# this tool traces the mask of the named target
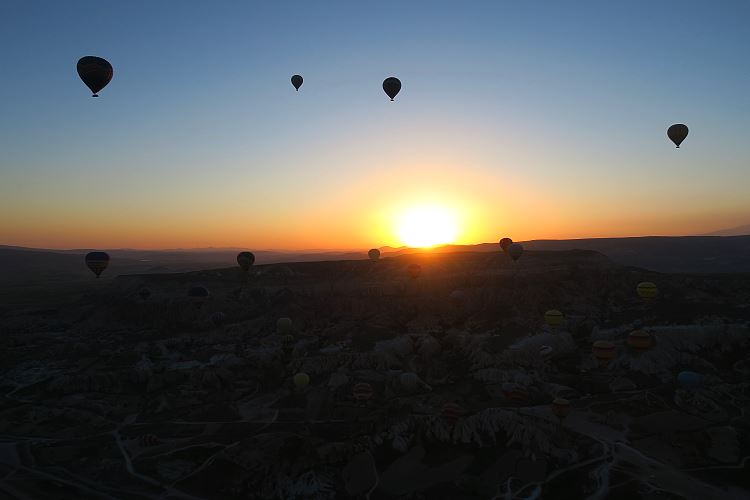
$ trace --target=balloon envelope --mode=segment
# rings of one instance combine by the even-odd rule
[[[676,146],[678,149],[688,134],[688,127],[683,124],[675,124],[668,127],[667,134],[669,138]]]
[[[546,311],[544,318],[547,325],[555,327],[562,325],[564,321],[564,317],[563,313],[555,309]]]
[[[395,77],[389,77],[384,80],[382,85],[385,92],[390,98],[392,102],[395,97],[399,92],[401,88],[401,83],[399,79]]]
[[[77,71],[81,79],[92,92],[92,97],[98,97],[97,93],[101,90],[111,81],[113,74],[113,68],[109,62],[102,58],[94,56],[86,56],[79,59],[77,66]]]
[[[658,288],[656,284],[652,282],[642,282],[637,285],[636,291],[638,295],[642,298],[646,299],[650,299],[655,297],[659,294]]]
[[[507,252],[513,261],[517,261],[522,255],[524,250],[522,245],[518,243],[513,243],[508,246]]]
[[[303,83],[303,79],[301,75],[293,75],[291,78],[291,82],[294,87],[298,91],[301,86]]]
[[[108,266],[110,259],[109,255],[105,252],[96,251],[90,252],[85,256],[85,262],[87,266],[96,276],[98,278],[100,275]]]
[[[368,256],[371,261],[378,261],[381,255],[381,252],[377,249],[373,248],[368,251]]]
[[[243,271],[247,272],[252,265],[253,265],[255,261],[255,257],[253,253],[248,251],[242,251],[237,256],[237,260],[238,264]]]
[[[499,244],[501,248],[504,252],[507,251],[508,247],[513,243],[512,239],[507,237],[503,237],[499,242]]]

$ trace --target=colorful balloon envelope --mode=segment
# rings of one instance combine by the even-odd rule
[[[681,144],[687,136],[689,131],[687,126],[683,124],[673,124],[668,128],[667,133],[669,138],[676,146],[676,148],[679,148]]]
[[[600,365],[605,366],[613,359],[616,357],[616,346],[611,342],[603,340],[599,340],[593,343],[592,352],[594,356],[598,361]]]
[[[399,92],[401,88],[401,82],[398,78],[394,77],[390,77],[385,79],[382,86],[385,93],[387,94],[392,102],[396,96]]]
[[[628,346],[637,351],[642,351],[650,349],[653,345],[653,339],[650,333],[642,330],[633,330],[628,336],[627,342]]]
[[[353,386],[353,395],[354,399],[360,402],[364,402],[369,400],[373,398],[374,392],[372,386],[368,383],[364,382],[360,382]]]
[[[113,76],[113,69],[110,63],[106,60],[102,58],[94,56],[86,56],[79,59],[77,66],[77,71],[81,79],[84,83],[92,92],[92,97],[98,97],[98,92],[102,90],[111,80]]]
[[[379,260],[381,255],[381,253],[379,249],[373,248],[368,251],[368,257],[371,261],[375,262]]]
[[[642,298],[647,300],[655,298],[659,292],[658,288],[656,284],[652,282],[642,282],[637,285],[636,290],[637,294]]]
[[[505,237],[499,241],[499,246],[501,247],[502,251],[507,252],[508,248],[513,242],[511,238]]]
[[[555,309],[546,311],[544,316],[545,322],[548,326],[557,327],[561,326],[564,322],[564,317],[563,313]]]
[[[98,278],[101,274],[108,266],[110,259],[109,255],[105,252],[97,251],[89,252],[85,257],[85,262],[87,266],[96,276]]]
[[[255,262],[255,257],[253,253],[248,251],[243,251],[238,254],[236,259],[240,267],[244,272],[248,272],[250,268]]]

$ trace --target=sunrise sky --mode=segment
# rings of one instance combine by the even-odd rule
[[[496,2],[340,2],[34,1],[6,0],[0,8],[0,244],[56,248],[132,248],[245,247],[255,249],[364,248],[403,244],[409,211],[432,207],[454,220],[456,243],[492,242],[507,234],[515,239],[694,234],[750,223],[750,155],[744,130],[750,120],[750,1]],[[115,66],[113,81],[94,100],[76,73],[76,61],[83,55],[103,56]],[[691,133],[678,151],[664,133],[672,123],[687,123]],[[399,76],[404,86],[393,103],[380,88],[384,77]],[[306,80],[298,93],[288,79],[297,72]]]

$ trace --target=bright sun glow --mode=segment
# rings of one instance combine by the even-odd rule
[[[398,222],[397,232],[400,239],[405,245],[412,247],[429,247],[434,245],[451,243],[455,240],[458,233],[458,225],[455,213],[442,207],[434,206],[423,206],[410,209],[401,215]]]

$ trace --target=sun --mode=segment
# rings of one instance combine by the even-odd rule
[[[439,206],[420,206],[409,209],[401,214],[397,222],[397,235],[404,244],[411,247],[427,247],[454,242],[458,233],[458,226],[456,214],[449,209]]]

